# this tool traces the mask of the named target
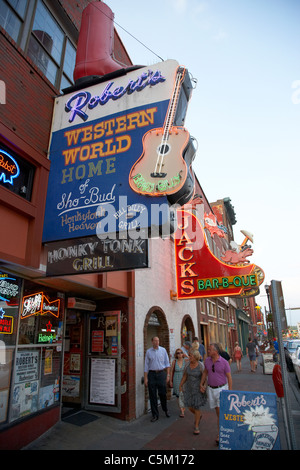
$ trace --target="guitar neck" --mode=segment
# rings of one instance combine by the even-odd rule
[[[170,131],[173,125],[179,97],[181,85],[182,82],[185,74],[185,68],[181,67],[179,67],[177,71],[176,80],[173,95],[170,103],[169,108],[165,122],[164,129],[163,140],[166,141],[168,140]]]

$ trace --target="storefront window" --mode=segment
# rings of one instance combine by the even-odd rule
[[[0,397],[0,424],[9,423],[56,404],[60,399],[61,372],[62,362],[62,346],[64,303],[64,295],[25,280],[18,279],[0,272]]]
[[[16,356],[16,362],[14,378],[14,386],[12,396],[11,417],[11,421],[21,418],[30,414],[49,407],[59,401],[60,374],[61,366],[61,353],[52,347],[42,348],[18,349]]]
[[[62,344],[62,299],[58,297],[56,292],[39,288],[42,286],[34,285],[25,280],[20,316],[20,322],[19,345],[22,344]]]
[[[21,280],[13,276],[3,272],[0,272],[0,424],[6,422],[8,418],[8,411],[9,397],[12,378],[14,356],[18,325],[19,305],[21,290]]]

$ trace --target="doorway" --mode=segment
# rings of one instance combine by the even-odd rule
[[[207,356],[207,353],[209,342],[208,325],[206,324],[200,324],[200,340],[204,346],[206,353]]]
[[[146,354],[147,349],[152,348],[152,338],[156,336],[159,338],[159,345],[163,347],[167,350],[168,355],[170,356],[170,341],[168,324],[165,315],[163,311],[160,307],[155,306],[150,309],[147,314],[145,319],[144,328],[144,359]],[[145,387],[145,413],[150,409],[150,405],[148,393],[148,389]],[[168,388],[167,393],[167,398],[170,399],[171,397],[171,390],[172,389]]]
[[[195,331],[192,319],[189,315],[185,315],[183,318],[181,328],[181,345],[183,345],[185,341],[187,341],[192,342],[195,335]]]
[[[62,394],[62,399],[65,409],[69,407],[98,411],[121,412],[121,346],[120,311],[106,311],[102,312],[78,311],[69,309],[67,314],[65,340],[64,363]]]
[[[84,402],[86,410],[118,412],[121,412],[121,344],[120,311],[110,311],[91,314],[88,317],[87,333],[86,372],[85,376],[86,382]]]

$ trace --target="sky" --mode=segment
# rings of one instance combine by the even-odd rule
[[[237,223],[233,226],[235,240],[239,245],[244,238],[240,231],[245,229],[254,235],[253,254],[250,261],[263,269],[266,278],[255,301],[264,309],[269,307],[264,286],[274,280],[282,282],[288,324],[293,325],[300,321],[300,258],[297,240],[300,235],[300,191],[299,187],[300,165],[300,0],[154,0],[150,2],[115,0],[105,0],[115,15],[115,26],[128,52],[133,64],[151,66],[164,60],[173,59],[184,65],[197,81],[186,115],[185,126],[198,143],[198,150],[192,166],[209,202],[229,197],[236,213]]]

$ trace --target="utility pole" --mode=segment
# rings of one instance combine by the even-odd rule
[[[296,440],[290,403],[288,389],[288,378],[282,336],[282,329],[283,323],[286,323],[283,295],[280,281],[271,280],[271,289],[274,306],[274,318],[277,331],[278,344],[279,348],[279,360],[281,369],[284,394],[284,399],[282,399],[283,411],[287,442],[289,450],[296,450]]]

